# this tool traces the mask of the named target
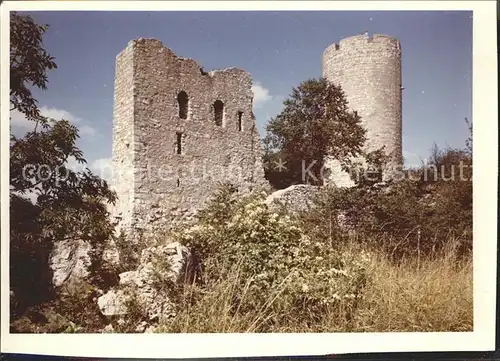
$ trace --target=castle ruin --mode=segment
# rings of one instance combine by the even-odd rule
[[[116,67],[113,132],[113,151],[114,187],[119,198],[112,212],[119,222],[119,229],[148,232],[178,220],[191,217],[203,206],[221,182],[232,182],[243,192],[266,184],[261,157],[260,141],[252,111],[253,94],[251,75],[244,71],[234,68],[207,72],[194,60],[178,57],[158,40],[141,38],[133,41],[117,56]]]
[[[402,83],[401,48],[399,40],[385,35],[375,34],[371,36],[364,34],[346,38],[327,47],[323,55],[323,77],[335,84],[341,86],[346,95],[347,100],[351,109],[357,111],[367,132],[366,137],[365,150],[370,152],[385,146],[385,154],[391,158],[382,176],[384,180],[390,179],[402,166]],[[339,162],[335,160],[329,160],[325,162],[331,175],[328,181],[337,185],[347,187],[355,184],[348,173],[342,171]]]
[[[244,192],[267,186],[261,156],[260,140],[252,110],[253,97],[251,75],[237,68],[206,72],[195,60],[178,57],[158,40],[141,38],[132,41],[116,58],[116,68],[113,131],[113,178],[118,200],[111,213],[119,220],[119,229],[149,232],[179,220],[189,218],[202,208],[221,182],[231,182]],[[402,166],[402,116],[401,49],[399,40],[383,35],[361,35],[347,38],[329,46],[323,53],[323,76],[344,89],[351,109],[358,112],[367,131],[366,150],[370,151],[385,146],[386,153],[392,157],[390,167]],[[353,182],[347,173],[342,171],[337,161],[329,159],[325,163],[331,174],[328,182],[341,186],[352,186]],[[385,172],[384,179],[390,178],[390,172]]]

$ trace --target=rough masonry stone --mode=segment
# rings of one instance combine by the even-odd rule
[[[132,41],[117,57],[116,64],[113,134],[113,184],[119,198],[112,212],[119,222],[119,229],[129,230],[141,230],[145,235],[160,227],[168,226],[179,220],[190,218],[203,206],[221,182],[231,182],[245,192],[267,184],[264,177],[259,136],[252,111],[253,94],[251,75],[241,69],[233,68],[207,72],[194,60],[179,57],[158,40],[141,38]]]
[[[385,153],[392,158],[383,176],[384,180],[388,179],[402,167],[402,89],[401,46],[399,40],[385,35],[375,34],[371,36],[364,34],[343,39],[327,47],[323,55],[323,76],[334,84],[341,86],[345,93],[351,109],[357,111],[367,132],[367,141],[364,148],[368,151],[373,151],[385,146]],[[332,172],[329,181],[339,186],[352,186],[354,183],[347,173],[341,170],[339,162],[331,159],[325,162]]]
[[[296,185],[293,185],[287,188],[276,191],[270,194],[265,201],[269,208],[273,210],[279,210],[280,208],[284,208],[291,212],[299,212],[306,211],[312,208],[314,204],[314,200],[323,188],[321,187],[303,184]]]
[[[244,192],[269,185],[264,176],[259,136],[252,110],[253,95],[251,75],[241,69],[233,68],[207,72],[194,60],[180,57],[158,40],[141,38],[131,41],[116,59],[113,132],[113,186],[119,198],[111,213],[119,220],[118,228],[131,233],[151,234],[159,228],[169,228],[179,221],[191,219],[200,210],[222,182],[231,182]],[[401,46],[398,40],[388,36],[375,34],[349,37],[327,47],[323,55],[323,77],[341,86],[345,93],[351,109],[357,111],[367,132],[366,151],[373,151],[385,146],[386,154],[392,157],[388,168],[382,176],[386,180],[402,167],[402,99]],[[325,163],[331,174],[327,182],[342,187],[355,185],[350,176],[341,170],[338,162],[328,158]]]
[[[128,315],[127,303],[131,300],[132,294],[136,297],[144,311],[151,321],[160,317],[173,315],[173,305],[166,290],[161,287],[158,283],[165,285],[170,282],[174,284],[191,283],[194,276],[194,265],[190,251],[178,242],[172,242],[167,244],[148,248],[142,251],[140,264],[136,270],[120,273],[119,286],[111,289],[106,293],[98,298],[97,302],[102,314],[106,316]]]
[[[55,242],[50,258],[50,264],[53,274],[52,282],[55,287],[59,287],[70,281],[86,278],[89,274],[89,270],[91,263],[90,255],[91,245],[87,242],[76,239],[69,239]]]

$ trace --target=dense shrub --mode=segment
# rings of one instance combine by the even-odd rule
[[[307,235],[294,222],[290,216],[271,212],[265,203],[263,195],[252,195],[236,201],[232,188],[224,188],[218,193],[213,201],[205,211],[201,213],[197,224],[180,232],[178,238],[190,248],[200,264],[200,282],[206,286],[216,280],[230,278],[236,264],[239,278],[234,306],[241,312],[254,312],[266,305],[276,313],[272,323],[276,322],[288,312],[292,312],[299,318],[307,314],[309,318],[315,315],[319,317],[324,309],[342,300],[348,303],[361,296],[365,277],[364,266],[367,259],[363,253],[352,255],[342,254],[326,244],[318,242]],[[270,300],[279,294],[279,299],[270,306]]]
[[[346,228],[359,236],[359,240],[368,239],[372,242],[378,239],[382,246],[392,255],[428,254],[442,247],[447,239],[454,238],[459,241],[462,253],[470,252],[472,245],[472,158],[468,151],[451,149],[441,150],[434,148],[429,163],[420,168],[406,171],[402,180],[395,182],[377,185],[362,183],[352,188],[344,188],[326,187],[315,200],[315,206],[312,211],[302,215],[301,219],[304,228],[327,243],[342,240],[347,235]]]

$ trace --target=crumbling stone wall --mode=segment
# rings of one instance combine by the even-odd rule
[[[366,150],[373,151],[383,146],[386,146],[386,154],[392,157],[388,170],[382,175],[386,179],[392,177],[402,165],[402,86],[401,63],[401,48],[399,40],[385,35],[374,34],[373,36],[361,35],[346,38],[327,47],[323,55],[323,76],[344,90],[351,109],[357,111],[367,132]],[[330,181],[339,186],[350,186],[354,184],[348,174],[341,171],[339,163],[330,159],[326,163],[331,172]]]
[[[296,184],[298,185],[293,185],[287,188],[278,190],[272,193],[267,197],[265,202],[271,210],[278,210],[283,208],[290,212],[301,212],[310,210],[314,205],[315,199],[324,187],[313,186],[306,184]]]
[[[266,185],[261,157],[260,141],[252,111],[253,92],[251,75],[244,71],[234,68],[207,72],[194,60],[178,57],[158,40],[141,38],[133,41],[117,56],[116,65],[114,124],[113,133],[113,166],[115,171],[114,184],[119,200],[113,212],[120,220],[120,228],[139,230],[147,233],[190,217],[200,209],[220,183],[229,181],[238,186],[242,192]]]
[[[134,91],[133,44],[132,41],[116,58],[114,101],[113,130],[112,155],[113,169],[112,180],[113,178],[113,186],[118,196],[117,205],[112,209],[112,213],[121,219],[120,225],[125,228],[129,227],[132,220],[132,207],[134,196],[134,128]]]

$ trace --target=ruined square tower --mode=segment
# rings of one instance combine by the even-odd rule
[[[243,192],[266,185],[262,163],[259,137],[252,111],[253,92],[251,75],[235,67],[206,73],[195,60],[178,57],[157,39],[134,39],[116,58],[116,68],[113,131],[113,184],[118,196],[117,204],[113,207],[112,212],[119,222],[119,229],[127,231],[140,229],[147,234],[159,227],[168,227],[177,221],[190,217],[203,207],[221,182],[231,182]]]

